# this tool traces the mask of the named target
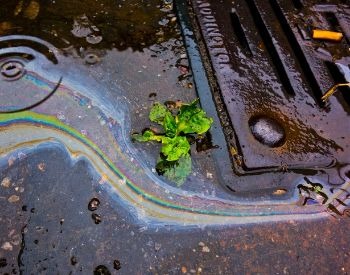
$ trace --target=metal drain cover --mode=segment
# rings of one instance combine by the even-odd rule
[[[291,169],[313,169],[326,168],[336,164],[346,164],[350,162],[350,126],[349,122],[350,106],[350,88],[344,88],[325,105],[321,101],[322,95],[332,86],[343,81],[349,70],[350,8],[339,1],[333,1],[332,5],[317,5],[310,1],[274,0],[268,1],[257,1],[253,0],[237,1],[192,0],[193,7],[219,86],[224,103],[235,134],[232,140],[242,158],[242,166],[235,168],[242,173],[249,173],[263,169],[272,169],[284,165]],[[279,126],[274,138],[279,134],[281,139],[269,146],[260,137],[267,133],[252,131],[251,123],[257,117],[264,118]],[[314,28],[343,32],[344,37],[340,42],[316,41],[311,38],[311,33]],[[266,131],[268,127],[264,129],[257,127],[262,131]]]

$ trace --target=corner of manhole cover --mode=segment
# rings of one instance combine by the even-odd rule
[[[317,171],[341,164],[350,163],[350,145],[349,141],[350,127],[343,127],[347,124],[350,111],[350,95],[349,88],[345,87],[325,105],[320,98],[331,87],[338,83],[349,81],[349,21],[350,11],[349,6],[339,4],[315,5],[304,2],[296,6],[296,1],[262,1],[248,0],[239,2],[202,0],[191,0],[192,4],[209,57],[232,128],[235,134],[234,144],[242,160],[242,166],[234,166],[240,174],[262,171],[272,171],[283,164],[290,169],[311,169]],[[312,27],[343,32],[344,37],[340,42],[318,41],[311,38]]]

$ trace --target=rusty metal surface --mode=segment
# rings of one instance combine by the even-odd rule
[[[228,137],[236,146],[242,156],[243,167],[236,166],[236,170],[243,173],[272,169],[284,165],[291,169],[306,169],[315,170],[346,165],[349,163],[349,137],[348,119],[349,111],[348,88],[345,89],[325,105],[321,102],[321,95],[336,83],[348,81],[349,49],[348,33],[349,25],[349,6],[335,1],[331,4],[323,5],[316,0],[295,6],[295,1],[255,1],[251,0],[238,2],[192,1],[201,29],[233,128],[235,134]],[[276,147],[267,146],[251,133],[251,121],[260,118],[272,119],[284,128],[286,138]],[[344,32],[344,38],[338,43],[312,40],[310,35],[312,28],[327,29]]]

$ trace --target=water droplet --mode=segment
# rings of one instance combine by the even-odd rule
[[[157,93],[153,92],[149,94],[149,98],[155,98],[157,95]]]
[[[94,275],[109,275],[111,274],[107,267],[103,265],[100,265],[96,267],[94,271]]]
[[[87,64],[92,65],[98,63],[100,60],[100,58],[97,54],[93,53],[88,53],[85,57],[84,59]]]
[[[103,36],[92,34],[91,34],[86,37],[86,41],[91,44],[97,44],[101,42],[103,38],[101,37]]]
[[[91,211],[93,211],[97,210],[98,206],[99,208],[100,202],[97,198],[92,198],[94,199],[91,199],[88,205],[88,209]]]
[[[113,264],[114,268],[114,269],[119,270],[121,269],[121,264],[119,260],[114,260]]]
[[[270,147],[277,147],[282,145],[285,139],[285,132],[282,126],[275,120],[271,118],[265,117],[255,117],[250,120],[249,123],[250,128],[253,135],[259,142]]]
[[[77,17],[74,19],[73,28],[71,31],[71,32],[75,37],[79,37],[80,38],[85,37],[92,33],[93,29],[92,31],[91,26],[90,28],[91,23],[86,15],[84,13],[84,15]]]
[[[164,26],[168,24],[169,22],[170,21],[166,18],[161,19],[158,23],[159,25]]]
[[[72,256],[70,260],[72,266],[73,264],[73,266],[76,265],[78,263],[77,258],[74,256]]]
[[[95,224],[98,224],[102,222],[102,219],[100,215],[95,213],[92,214],[92,219],[94,220]]]

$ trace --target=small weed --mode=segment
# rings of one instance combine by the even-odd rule
[[[154,141],[162,144],[161,151],[156,167],[158,174],[163,175],[171,181],[175,182],[178,186],[182,185],[187,177],[190,173],[192,168],[192,163],[190,155],[190,145],[189,138],[194,135],[199,137],[207,132],[210,128],[213,122],[212,118],[207,117],[206,113],[202,109],[198,107],[198,99],[189,104],[178,104],[173,108],[168,107],[158,102],[154,104],[149,115],[149,120],[162,126],[163,130],[163,134],[157,134],[149,129],[140,134],[132,134],[132,140],[140,142],[145,142]]]

